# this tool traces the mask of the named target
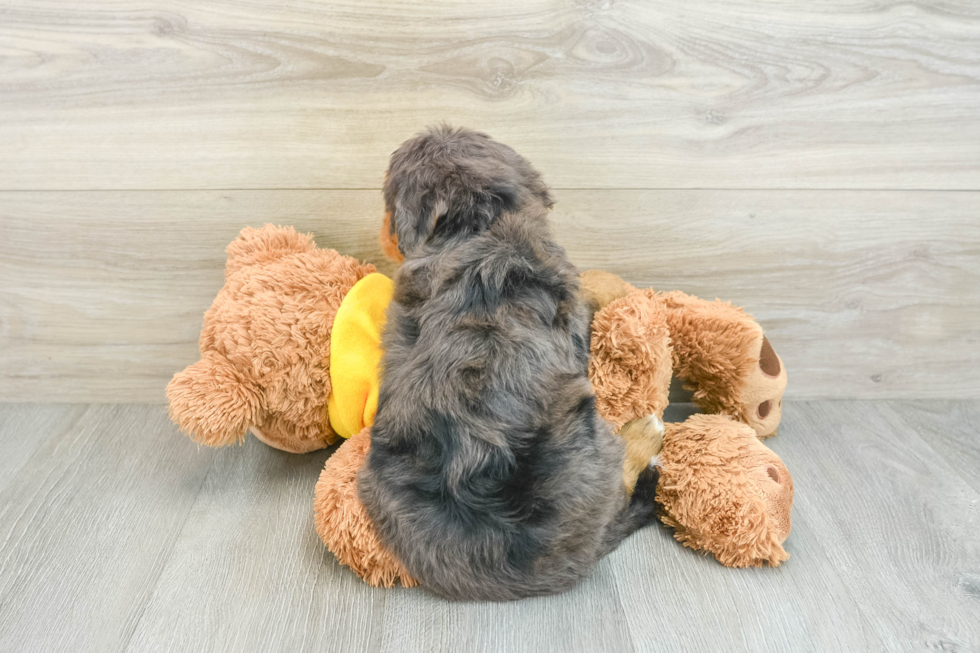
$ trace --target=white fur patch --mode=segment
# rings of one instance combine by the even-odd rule
[[[649,419],[654,423],[655,429],[662,437],[665,433],[665,428],[664,424],[660,418],[655,415],[648,415]]]

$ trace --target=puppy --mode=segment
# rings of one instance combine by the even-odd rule
[[[388,310],[383,342],[382,379],[370,453],[358,476],[359,495],[380,536],[424,587],[445,598],[461,600],[508,600],[563,591],[591,572],[600,558],[653,517],[657,472],[649,467],[629,498],[621,480],[625,446],[598,415],[588,377],[589,330],[587,308],[580,299],[576,270],[548,232],[547,213],[553,202],[538,173],[512,149],[478,132],[438,126],[406,142],[392,155],[384,189],[389,227],[405,260],[395,278],[395,296]]]

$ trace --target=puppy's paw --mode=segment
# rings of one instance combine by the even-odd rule
[[[651,520],[655,516],[656,508],[656,489],[659,482],[660,471],[658,467],[654,465],[650,465],[643,470],[638,476],[632,497],[632,501],[635,505],[644,507],[648,511],[648,515]]]

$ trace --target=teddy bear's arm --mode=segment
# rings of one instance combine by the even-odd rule
[[[673,349],[674,372],[694,394],[693,401],[704,412],[730,415],[751,426],[761,438],[774,435],[781,418],[782,396],[786,386],[786,372],[781,360],[772,348],[760,325],[740,308],[721,301],[708,301],[680,292],[670,292],[659,295],[664,301]]]
[[[178,427],[198,442],[210,446],[222,446],[242,441],[249,426],[255,422],[260,404],[260,396],[258,390],[218,353],[211,351],[204,354],[200,360],[175,375],[168,385],[166,391],[169,404],[169,414]]]
[[[600,415],[618,430],[628,421],[651,415],[661,418],[667,405],[672,363],[670,341],[663,302],[656,297],[642,292],[634,292],[626,296],[613,300],[597,313],[593,318],[589,366],[589,378],[596,396],[596,402]]]

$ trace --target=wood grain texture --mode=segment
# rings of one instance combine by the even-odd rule
[[[335,561],[313,531],[312,490],[328,452],[298,456],[277,452],[251,438],[242,445],[217,452],[213,469],[196,502],[127,651],[156,651],[164,641],[176,650],[211,651],[389,651],[393,653],[465,650],[523,651],[528,650],[597,651],[632,651],[612,575],[601,572],[574,591],[554,599],[505,604],[451,604],[416,590],[370,588]]]
[[[980,546],[976,537],[980,496],[969,484],[980,460],[976,446],[966,448],[959,465],[952,466],[927,445],[941,432],[978,433],[970,417],[976,414],[977,402],[798,402],[788,403],[779,436],[766,441],[792,471],[795,488],[793,531],[785,546],[793,557],[777,570],[730,570],[686,550],[689,560],[651,547],[659,541],[651,528],[631,537],[610,562],[623,565],[620,580],[624,603],[636,608],[628,612],[631,633],[638,650],[654,650],[666,632],[676,631],[681,641],[666,650],[859,650],[878,651],[943,650],[972,651],[980,646]],[[653,587],[670,589],[661,593],[636,582],[636,578],[656,578]],[[693,623],[697,627],[670,629],[677,623]]]
[[[785,545],[792,557],[778,569],[730,569],[679,545],[668,528],[648,528],[630,537],[609,561],[614,568],[623,603],[628,606],[628,629],[638,650],[693,651],[885,651],[885,640],[874,630],[849,590],[849,579],[840,574],[824,551],[825,543],[820,532],[812,528],[799,509],[794,509],[792,535]]]
[[[788,397],[899,397],[980,398],[980,192],[815,191],[558,191],[553,218],[555,234],[578,266],[610,269],[639,285],[723,298],[744,306],[760,320],[790,371]],[[10,401],[163,402],[163,387],[174,373],[196,360],[201,317],[223,283],[224,248],[243,226],[275,222],[313,232],[318,243],[379,264],[386,273],[394,268],[383,260],[376,240],[383,206],[377,191],[206,191],[198,192],[0,192],[0,398]]]
[[[210,465],[213,452],[191,447],[176,437],[162,408],[106,406],[89,408],[0,406],[0,461],[26,441],[35,440],[39,445],[6,483],[0,484],[0,651],[121,651],[129,640],[182,527]]]
[[[216,451],[213,470],[204,484],[127,650],[156,651],[164,641],[174,650],[199,651],[227,651],[376,650],[378,636],[374,626],[386,592],[368,587],[351,574],[343,572],[315,534],[312,510],[313,488],[328,451],[298,456],[274,450],[249,437],[242,446]],[[190,440],[174,434],[185,447],[194,447]]]
[[[80,406],[0,405],[0,465],[17,456],[13,482],[0,489],[0,650],[146,651],[169,650],[218,651],[493,651],[844,651],[975,650],[980,647],[980,544],[975,536],[980,492],[970,485],[980,462],[974,440],[979,402],[821,402],[787,402],[779,437],[766,441],[792,469],[796,491],[792,534],[786,544],[792,557],[778,569],[731,570],[678,544],[664,527],[639,531],[602,562],[594,575],[566,594],[505,604],[450,604],[415,589],[370,589],[333,559],[318,540],[312,525],[312,490],[328,451],[298,457],[278,452],[250,438],[240,447],[204,450],[176,432],[160,406]],[[945,433],[955,433],[958,464],[941,455]],[[39,442],[32,454],[17,454],[30,439]]]
[[[627,626],[627,605],[623,604],[612,566],[607,562],[581,584],[561,595],[506,603],[477,603],[451,604],[414,590],[403,590],[388,598],[385,605],[380,651],[395,653],[427,653],[431,651],[487,651],[514,653],[529,651],[547,651],[579,653],[604,652],[638,652],[651,649],[637,648]]]
[[[917,431],[904,416],[918,414],[922,409],[899,403],[844,402],[829,404],[814,402],[795,405],[782,421],[779,441],[770,441],[794,475],[795,492],[794,515],[802,515],[822,544],[832,567],[836,569],[867,621],[889,650],[976,650],[980,645],[980,543],[978,537],[980,493],[929,445],[930,431]],[[952,410],[934,422],[959,430],[967,427],[959,421],[961,411]],[[972,457],[973,476],[980,458]]]
[[[18,472],[31,458],[44,443],[53,438],[64,437],[65,432],[74,427],[86,409],[82,406],[66,404],[57,406],[46,406],[34,404],[4,405],[0,411],[0,472],[0,497],[6,488],[18,478]]]
[[[947,401],[938,402],[918,402],[903,404],[894,411],[893,418],[900,420],[909,428],[920,434],[930,447],[942,456],[943,460],[959,474],[961,478],[972,486],[975,491],[980,492],[980,413],[976,404]]]
[[[173,374],[195,360],[202,315],[223,283],[224,249],[244,225],[289,224],[317,235],[319,245],[382,263],[377,239],[382,211],[378,192],[298,193],[107,193],[5,194],[0,201],[0,396],[4,400],[122,402],[127,401],[164,402],[164,387]]]
[[[376,188],[391,150],[423,125],[442,120],[482,128],[527,155],[557,188],[980,188],[980,121],[974,109],[980,102],[980,9],[970,1],[910,2],[867,0],[783,4],[733,0],[616,1],[505,0],[484,5],[446,1],[421,4],[371,0],[282,3],[271,0],[211,0],[207,2],[2,0],[0,9],[0,189],[232,188]]]

